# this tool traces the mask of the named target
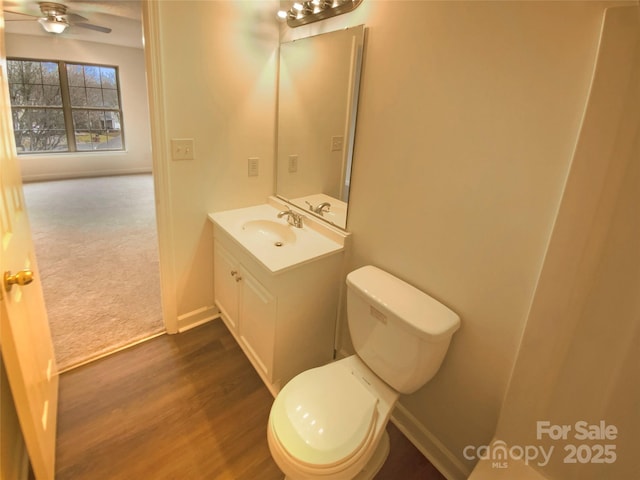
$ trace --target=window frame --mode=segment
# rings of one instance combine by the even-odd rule
[[[15,105],[11,102],[12,117],[14,109],[51,109],[62,110],[67,144],[67,150],[37,150],[17,152],[18,155],[45,155],[68,154],[88,154],[110,152],[121,152],[126,151],[125,130],[121,93],[119,69],[118,65],[112,65],[82,62],[78,61],[57,60],[21,57],[7,57],[7,61],[51,63],[57,64],[61,99],[62,105]],[[97,107],[87,106],[71,106],[70,86],[67,71],[67,65],[73,65],[85,67],[100,67],[114,69],[118,108],[102,106]],[[119,116],[121,148],[84,149],[78,149],[75,132],[73,115],[74,111],[87,111],[116,112]]]

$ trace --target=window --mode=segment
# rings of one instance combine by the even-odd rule
[[[122,125],[122,116],[117,67],[56,61],[16,59],[10,58],[8,62],[8,73],[14,130],[18,154],[35,153],[124,150],[124,143]]]

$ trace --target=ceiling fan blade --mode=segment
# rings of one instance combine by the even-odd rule
[[[83,23],[89,22],[88,21],[88,19],[80,15],[72,13],[64,15],[61,16],[66,19],[70,24]]]
[[[80,27],[100,32],[105,33],[109,33],[113,30],[111,28],[95,25],[87,23],[73,23],[72,26],[75,27]]]
[[[40,17],[38,16],[29,14],[15,11],[3,10],[4,13],[14,15],[19,15],[27,17],[31,17],[28,19],[24,19],[20,20],[16,19],[6,19],[5,17],[5,21],[24,21],[35,20]]]

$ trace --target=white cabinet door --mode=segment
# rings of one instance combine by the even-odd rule
[[[242,284],[240,296],[240,336],[245,345],[252,353],[259,366],[269,379],[273,381],[273,366],[275,335],[276,309],[276,298],[268,291],[247,271],[242,268],[241,273],[242,279],[240,283]]]
[[[240,273],[238,264],[234,258],[219,242],[215,242],[214,247],[214,280],[215,302],[218,307],[221,311],[224,321],[230,329],[237,331],[238,319],[238,296]]]

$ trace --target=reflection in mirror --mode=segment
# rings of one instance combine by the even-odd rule
[[[364,36],[364,25],[343,30],[297,40],[281,44],[280,57],[277,160],[276,164],[277,196],[343,229],[346,225],[358,95]]]

